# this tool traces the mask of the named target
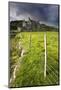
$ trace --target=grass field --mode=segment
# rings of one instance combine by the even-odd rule
[[[46,32],[47,36],[47,65],[46,78],[44,78],[44,65],[45,55],[44,51],[45,53],[44,44],[44,32],[22,32],[18,34],[15,37],[10,39],[10,78],[13,77],[13,74],[12,74],[14,71],[15,66],[17,65],[19,67],[17,67],[15,75],[16,75],[15,80],[14,78],[10,84],[10,87],[16,87],[31,86],[47,85],[57,85],[59,83],[59,79],[58,74],[59,76],[58,68],[59,70],[58,65],[59,64],[58,57],[58,32]],[[21,47],[25,52],[25,53],[21,58]],[[31,37],[30,39],[30,35],[31,33]],[[19,44],[20,41],[20,46]]]

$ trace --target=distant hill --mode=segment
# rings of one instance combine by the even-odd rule
[[[21,20],[11,21],[10,24],[10,30],[17,30],[19,26],[21,29],[21,31],[31,31],[29,30],[33,31],[37,31],[35,32],[40,31],[58,31],[58,28],[52,26],[44,25],[46,24],[41,24],[38,22],[34,21],[30,19],[28,20],[30,21]],[[25,23],[25,26],[22,25]]]
[[[54,27],[55,26],[50,26],[43,24],[41,24],[40,27],[41,30],[44,31],[47,30],[45,31],[58,31],[58,28]],[[44,30],[44,29],[45,29],[45,30]]]

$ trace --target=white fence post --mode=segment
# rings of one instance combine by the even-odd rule
[[[29,47],[31,51],[31,31],[30,33],[30,42]]]
[[[46,78],[46,69],[47,59],[46,48],[46,32],[44,32],[44,43],[45,53],[45,57],[44,68],[44,78]]]

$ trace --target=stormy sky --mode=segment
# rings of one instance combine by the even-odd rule
[[[28,20],[28,16],[29,17],[34,20],[37,21],[39,21],[41,23],[50,25],[54,26],[58,26],[58,16],[59,18],[58,11],[58,5],[50,4],[51,5],[47,4],[39,4],[25,3],[11,2],[9,3],[10,13],[10,21],[19,20],[24,20],[22,19]]]

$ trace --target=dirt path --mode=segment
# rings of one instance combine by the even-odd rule
[[[15,80],[16,76],[16,73],[18,69],[19,71],[20,63],[24,55],[25,51],[26,50],[22,49],[20,57],[21,56],[20,58],[19,56],[19,59],[16,65],[15,66],[12,76],[10,79],[10,83],[11,83]]]

